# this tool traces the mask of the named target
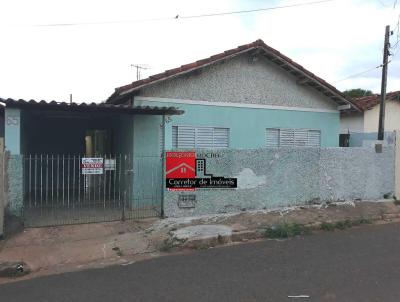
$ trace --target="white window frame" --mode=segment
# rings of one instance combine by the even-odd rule
[[[202,149],[224,149],[229,148],[230,144],[230,128],[221,126],[203,126],[181,125],[172,125],[172,149],[183,149],[187,148]],[[179,128],[192,128],[194,131],[194,145],[189,147],[190,146],[183,146],[179,144]],[[205,146],[203,141],[200,145],[199,139],[199,135],[202,130],[212,130],[212,138],[209,139],[212,140],[212,144]],[[222,129],[226,131],[226,140],[227,146],[215,146],[216,140],[216,135],[215,130]]]
[[[266,139],[266,147],[310,147],[321,148],[321,138],[322,132],[320,129],[298,128],[284,128],[272,127],[270,128],[266,128],[265,141]],[[310,145],[310,143],[315,137],[313,138],[309,135],[312,133],[319,133],[318,140],[319,138],[318,145]],[[271,137],[267,131],[274,131],[279,133],[275,134],[277,141],[271,144]],[[304,132],[306,132],[306,136],[305,138]],[[285,133],[283,136],[283,130]],[[289,137],[292,136],[292,138]]]

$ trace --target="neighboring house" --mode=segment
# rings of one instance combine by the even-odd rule
[[[261,41],[253,42],[195,62],[117,88],[106,102],[112,104],[130,104],[136,106],[177,106],[185,111],[185,114],[167,119],[165,125],[165,137],[160,137],[160,146],[166,149],[217,148],[251,148],[288,146],[337,147],[340,128],[340,108],[351,108],[358,113],[360,109],[335,88],[303,67]]]
[[[380,95],[377,94],[373,95],[354,99],[353,101],[363,112],[356,112],[353,110],[346,110],[341,112],[341,137],[347,136],[349,141],[349,146],[361,146],[363,141],[368,140],[376,140],[377,136],[379,119],[380,103]],[[385,121],[384,128],[386,137],[390,143],[392,135],[389,133],[400,129],[400,91],[396,91],[387,93],[385,105]]]

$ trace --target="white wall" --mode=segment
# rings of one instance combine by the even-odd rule
[[[392,131],[400,129],[400,103],[396,101],[387,101],[385,108],[385,131]],[[378,132],[379,112],[379,105],[376,105],[371,109],[364,112],[364,132]]]
[[[360,133],[364,132],[364,117],[363,113],[352,113],[350,114],[345,114],[341,115],[340,120],[340,133],[342,134],[346,134],[350,132],[355,132]]]

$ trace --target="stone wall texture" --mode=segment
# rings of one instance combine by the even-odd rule
[[[203,68],[201,71],[185,75],[155,84],[145,88],[140,91],[140,96],[207,101],[286,106],[291,107],[300,107],[320,109],[336,110],[337,105],[330,99],[310,86],[302,85],[297,83],[297,78],[287,72],[273,63],[264,58],[260,57],[257,61],[253,61],[249,55],[245,54],[229,60]]]
[[[6,171],[7,175],[5,183],[5,192],[7,197],[6,201],[5,210],[10,214],[18,217],[22,217],[23,203],[23,155],[6,155]]]
[[[206,158],[206,164],[207,172],[215,176],[234,177],[238,178],[238,189],[198,189],[192,192],[165,191],[164,206],[166,216],[174,217],[233,212],[244,210],[269,209],[317,202],[362,199],[382,199],[386,194],[393,195],[395,188],[395,157],[394,146],[383,147],[383,153],[376,153],[374,148],[268,148],[248,150],[234,150],[208,151],[218,154],[218,158]],[[196,201],[193,207],[180,207],[179,195],[192,195],[196,195]]]

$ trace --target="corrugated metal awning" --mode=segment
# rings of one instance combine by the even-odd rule
[[[73,103],[50,101],[52,102],[30,100],[28,101],[21,99],[17,100],[9,98],[7,99],[0,98],[0,103],[3,103],[6,107],[13,108],[40,109],[56,110],[60,111],[79,112],[83,113],[86,112],[106,112],[111,113],[132,114],[155,115],[179,115],[185,112],[175,107],[141,106],[121,105],[102,103]]]

